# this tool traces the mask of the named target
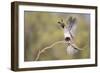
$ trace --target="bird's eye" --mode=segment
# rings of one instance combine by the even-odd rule
[[[66,41],[70,41],[71,40],[70,37],[66,37],[65,40]]]

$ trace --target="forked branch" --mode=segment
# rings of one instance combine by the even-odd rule
[[[62,43],[66,43],[68,46],[68,44],[72,46],[73,48],[77,48],[75,49],[82,51],[80,50],[84,50],[79,48],[78,47],[70,42],[71,43],[67,43],[66,41],[58,41],[49,46],[44,48],[41,50],[40,49],[34,61],[36,61],[41,57],[39,56],[47,50],[47,49],[51,48],[56,45]]]

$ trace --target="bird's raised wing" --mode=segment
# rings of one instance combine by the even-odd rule
[[[64,28],[71,33],[69,34],[73,34],[71,35],[75,36],[75,33],[77,25],[76,26],[77,22],[77,21],[75,17],[70,16],[67,21],[67,26]]]

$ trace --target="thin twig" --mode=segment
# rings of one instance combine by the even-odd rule
[[[51,48],[57,44],[62,43],[68,43],[64,41],[60,41],[56,42],[49,46],[44,48],[41,50],[40,49],[35,60],[36,61],[39,59],[41,54],[48,49]]]
[[[74,44],[72,43],[70,43],[71,46],[76,49],[81,51],[82,50],[84,49],[81,49]]]

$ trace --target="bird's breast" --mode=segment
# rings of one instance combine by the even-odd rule
[[[78,54],[78,50],[74,49],[71,45],[69,45],[66,50],[68,55],[72,56],[76,54],[77,52]]]

